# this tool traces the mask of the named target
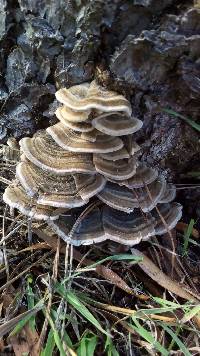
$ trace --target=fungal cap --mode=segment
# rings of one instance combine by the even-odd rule
[[[58,219],[59,215],[54,215],[54,209],[51,207],[39,205],[36,204],[36,201],[28,196],[21,186],[14,182],[14,183],[6,188],[4,192],[3,197],[4,202],[10,206],[11,208],[15,208],[17,209],[23,214],[33,219],[40,220],[53,220]]]
[[[107,206],[104,206],[100,208],[96,207],[89,214],[85,216],[75,228],[72,234],[71,226],[66,227],[66,223],[63,217],[56,221],[49,221],[48,223],[55,232],[65,241],[77,246],[82,245],[90,245],[90,244],[102,242],[108,239],[126,245],[133,246],[137,244],[141,241],[147,240],[155,234],[162,234],[173,228],[181,217],[182,209],[181,205],[177,203],[173,203],[171,204],[163,204],[159,205],[159,209],[165,221],[164,225],[155,209],[146,215],[143,214],[140,209],[136,209],[129,214],[121,211],[118,211]]]
[[[152,236],[155,232],[154,227],[155,223],[155,219],[150,215],[147,220],[139,210],[137,210],[130,214],[123,213],[105,206],[101,208],[96,207],[87,215],[83,218],[73,231],[72,234],[69,226],[66,228],[63,218],[62,218],[57,221],[52,221],[48,223],[54,231],[65,241],[77,246],[82,245],[90,245],[90,244],[102,242],[108,239],[123,244],[132,246],[139,243],[143,239],[145,240]]]
[[[129,213],[136,208],[140,208],[144,212],[148,212],[152,210],[160,200],[166,188],[166,184],[165,180],[161,178],[150,184],[147,191],[147,186],[142,188],[134,189],[128,189],[127,187],[119,185],[113,182],[107,182],[104,188],[98,195],[99,199],[109,206],[115,209],[123,211]]]
[[[102,190],[105,184],[105,179],[102,177],[94,175],[88,175],[80,174],[60,176],[55,174],[50,174],[39,168],[29,162],[20,162],[17,167],[17,176],[22,186],[28,195],[35,198],[37,204],[47,205],[60,208],[71,208],[83,206],[87,203],[89,198],[93,196]]]
[[[92,157],[91,153],[78,153],[70,152],[65,150],[61,147],[57,145],[53,139],[45,132],[39,132],[41,133],[36,135],[32,138],[24,138],[20,141],[20,145],[25,157],[38,167],[53,173],[64,175],[67,173],[89,173],[93,174],[96,172],[93,164]]]
[[[159,202],[160,203],[168,203],[174,200],[176,196],[176,189],[175,185],[171,184],[167,184],[166,189],[163,193],[163,194],[160,199]]]
[[[154,225],[155,227],[155,219],[151,215],[145,216],[139,209],[135,209],[134,211],[129,214],[107,207],[104,207],[103,217],[104,231],[105,229],[107,239],[113,240],[113,241],[127,245],[132,246],[139,243],[142,240],[146,240],[153,236],[155,232]]]
[[[135,155],[136,153],[138,154],[140,150],[140,146],[133,140],[133,136],[132,135],[128,135],[124,137],[123,136],[123,140],[124,146],[128,152],[130,156]]]
[[[50,127],[46,130],[48,133],[59,146],[66,150],[69,150],[73,152],[77,152],[100,153],[106,153],[116,151],[123,147],[123,141],[119,138],[106,135],[98,135],[95,142],[91,142],[81,138],[81,134],[66,128],[60,123],[57,124]]]
[[[105,90],[105,89],[97,85],[95,81],[90,84],[86,83],[75,86],[68,89],[64,88],[58,90],[55,95],[56,95],[57,100],[66,106],[75,111],[82,111],[96,109],[94,110],[99,110],[103,112],[112,112],[121,111],[131,115],[132,110],[129,102],[124,96],[119,94],[112,91]]]
[[[101,242],[105,239],[105,235],[103,227],[102,215],[100,210],[101,209],[97,208],[92,210],[89,214],[84,217],[76,227],[72,233],[71,226],[73,226],[72,222],[70,226],[66,226],[65,219],[61,217],[57,222],[52,221],[48,223],[52,230],[60,236],[65,242],[69,242],[76,246],[84,245],[88,245],[94,243]]]
[[[69,125],[69,121],[72,124],[85,123],[83,122],[87,121],[90,114],[91,110],[81,111],[75,111],[66,106],[63,106],[58,108],[57,109],[55,113],[55,114],[59,120],[60,121],[64,124]]]
[[[115,113],[109,113],[98,116],[92,120],[92,125],[97,129],[105,134],[113,136],[121,136],[128,135],[132,134],[137,131],[141,128],[143,124],[142,121],[135,118],[124,115],[118,112],[113,112]]]
[[[133,156],[130,160],[128,160],[122,159],[124,160],[112,161],[103,159],[103,158],[96,154],[94,154],[93,159],[94,164],[97,171],[98,172],[111,179],[118,181],[126,179],[128,179],[134,175],[136,171],[136,162]]]
[[[144,185],[146,186],[144,188],[134,189],[135,195],[139,203],[140,208],[144,211],[142,212],[148,212],[152,210],[157,204],[160,200],[164,193],[166,189],[166,182],[164,178],[163,177],[159,177],[153,182],[148,185]]]
[[[86,132],[82,132],[81,135],[81,139],[91,142],[95,142],[97,140],[97,136],[100,135],[102,135],[102,133],[95,129],[91,130],[93,131]]]
[[[122,183],[131,189],[134,188],[140,188],[153,182],[157,179],[158,175],[158,171],[156,169],[150,168],[146,166],[143,164],[139,164],[137,168],[136,169],[136,174],[126,181]]]
[[[157,222],[155,227],[155,231],[156,235],[161,235],[167,233],[175,227],[178,222],[181,218],[182,214],[182,208],[181,204],[175,202],[168,204],[158,204],[157,208],[159,209],[160,216],[154,208],[154,218],[155,216]],[[162,216],[162,220],[161,218],[160,215]]]
[[[132,194],[132,200],[133,208],[139,208],[144,212],[146,213],[150,211],[155,207],[157,203],[160,203],[160,199],[161,199],[166,189],[166,182],[164,178],[160,177],[148,185],[146,185],[140,188],[130,188],[126,187],[126,190],[123,184],[124,183],[120,184],[120,188],[116,187],[113,190],[112,195],[110,192],[110,204],[112,201],[112,199],[116,199],[117,194],[120,194],[120,189],[125,192],[127,192],[123,194]],[[99,194],[103,194],[104,190]],[[117,183],[113,181],[112,179],[112,183]],[[123,202],[123,198],[122,197],[122,201],[121,204]],[[114,190],[115,194],[113,195]],[[124,204],[126,201],[125,199]]]
[[[74,177],[77,188],[78,191],[82,199],[88,199],[94,196],[100,192],[101,192],[104,187],[106,183],[106,179],[101,175],[97,174],[97,175],[75,174]]]
[[[98,155],[100,156],[100,157],[106,160],[115,161],[123,159],[127,159],[131,157],[130,156],[128,152],[125,147],[120,148],[122,149],[112,152],[103,154],[103,153]]]
[[[102,201],[107,205],[114,209],[122,211],[129,213],[139,206],[138,202],[135,198],[133,191],[132,191],[127,188],[123,186],[119,186],[118,184],[107,182],[103,190],[98,194],[98,198]]]
[[[64,110],[64,106],[63,108],[58,108],[56,112],[55,113],[57,117],[63,125],[72,130],[80,132],[88,132],[93,130],[93,127],[91,123],[87,121],[88,115],[82,115],[83,116],[83,120],[79,120],[79,122],[77,117],[77,120],[68,120],[69,116],[66,116],[66,119],[62,113],[62,109]],[[79,117],[80,119],[81,115],[83,113],[75,113],[79,115]]]

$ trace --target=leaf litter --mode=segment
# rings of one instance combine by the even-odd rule
[[[151,355],[154,351],[165,355],[169,354],[170,347],[180,350],[188,335],[198,336],[200,327],[199,288],[193,289],[190,276],[181,281],[181,267],[177,261],[182,258],[177,251],[176,238],[172,249],[165,243],[156,244],[156,240],[143,252],[133,248],[130,253],[115,253],[115,248],[107,246],[77,249],[66,245],[55,236],[46,235],[39,227],[32,227],[33,240],[28,248],[25,239],[14,251],[12,245],[16,235],[20,236],[28,234],[25,221],[19,219],[15,222],[19,228],[13,233],[8,231],[9,236],[6,243],[8,262],[14,258],[17,262],[24,256],[27,257],[10,270],[10,279],[2,285],[1,292],[5,292],[12,288],[20,293],[21,283],[24,287],[26,292],[24,299],[26,310],[20,313],[20,305],[16,306],[14,313],[8,314],[2,333],[5,345],[7,334],[7,339],[12,346],[14,353],[18,355],[23,352],[29,352],[34,339],[34,347],[36,351],[32,351],[32,355],[40,354],[44,356],[51,354],[58,350],[61,355],[95,354],[100,350],[106,354],[114,355],[119,353],[117,346],[120,332],[126,340],[129,336],[132,347],[140,349]],[[159,298],[154,297],[148,289],[149,281],[155,285],[159,285],[162,291]],[[175,254],[174,267],[165,269],[162,260],[168,256],[168,262],[173,260],[169,257],[172,253]],[[149,279],[147,283],[143,285],[137,276],[141,269]],[[22,332],[25,341],[19,347],[19,336]],[[195,227],[184,226],[184,230],[193,233]],[[191,343],[190,348],[199,348],[195,343]],[[105,288],[108,292],[107,297],[103,298]],[[9,310],[9,306],[3,306],[3,310]],[[178,326],[183,330],[176,334]],[[184,354],[189,356],[190,352],[185,350]],[[88,334],[84,331],[86,326],[88,330]],[[157,258],[152,260],[153,253]],[[165,335],[160,340],[160,334]],[[15,230],[15,224],[11,227]]]

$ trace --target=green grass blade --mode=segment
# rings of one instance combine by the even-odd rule
[[[192,234],[192,231],[195,223],[194,219],[191,219],[189,224],[185,232],[184,233],[184,239],[183,252],[183,256],[186,256],[188,253],[188,249],[189,239]]]
[[[88,309],[78,298],[75,294],[71,292],[67,292],[66,298],[69,303],[87,320],[92,324],[100,331],[105,334],[107,334],[107,333],[102,327],[98,321],[92,314]]]
[[[68,347],[73,348],[73,345],[71,339],[65,330],[64,329],[63,335],[63,339]],[[59,312],[59,320],[64,320],[66,319],[71,322],[73,321],[71,317],[67,313],[65,314]],[[52,308],[51,309],[51,317],[54,323],[55,323],[55,320],[58,320],[58,314],[56,310]]]
[[[63,338],[63,339],[68,347],[73,348],[73,345],[71,339],[65,330],[64,329]],[[73,321],[69,314],[64,314],[59,312],[59,320],[64,320],[66,319],[71,322]],[[52,308],[51,309],[51,316],[54,323],[55,323],[55,320],[58,320],[58,314],[56,310]]]
[[[184,354],[182,355],[188,356],[192,356],[192,355],[188,350],[183,343],[172,330],[172,329],[169,328],[166,324],[162,323],[160,323],[160,324],[164,330],[168,333],[179,347],[181,351]]]
[[[121,254],[117,255],[109,256],[90,265],[81,269],[81,273],[80,271],[75,273],[70,277],[67,278],[62,281],[63,284],[67,282],[70,279],[76,277],[81,274],[85,272],[83,271],[88,271],[88,268],[92,269],[99,265],[105,263],[103,262],[114,261],[130,261],[133,263],[137,263],[142,261],[143,260],[141,256],[134,256],[131,254]]]
[[[166,306],[177,308],[183,307],[184,306],[177,303],[170,301],[157,297],[153,297],[153,299],[154,301],[162,306],[166,307]]]
[[[79,346],[76,351],[78,356],[93,356],[97,345],[98,339],[99,338],[95,335],[93,333],[91,337],[91,333],[87,333],[87,334],[83,336],[79,344]]]
[[[180,118],[186,122],[192,127],[199,132],[200,132],[200,125],[191,119],[186,117],[183,115],[178,113],[171,109],[165,109],[167,108],[163,109],[163,111],[173,116]]]
[[[77,350],[77,355],[80,356],[87,356],[86,343],[85,339],[82,339],[80,343],[80,345],[78,349]]]
[[[182,323],[186,323],[189,320],[195,316],[195,315],[200,313],[200,305],[196,305],[195,307],[191,308],[191,310],[190,311],[185,313],[185,314],[181,320]]]
[[[63,339],[68,347],[73,348],[73,345],[70,337],[64,329],[63,338]]]
[[[117,254],[119,255],[115,255],[109,256],[103,259],[98,261],[91,265],[89,265],[90,268],[93,268],[105,262],[110,261],[132,261],[136,263],[140,262],[144,259],[140,256],[134,256],[131,254]],[[84,268],[86,269],[88,269],[88,265],[87,267]],[[84,271],[84,269],[83,267],[82,271]]]
[[[15,335],[21,331],[22,329],[31,318],[33,314],[31,312],[30,315],[28,315],[18,322],[14,329],[13,330],[10,334],[9,336],[11,336]]]
[[[152,345],[153,345],[154,348],[162,354],[160,355],[167,356],[169,355],[169,352],[156,340],[154,338],[151,333],[147,330],[141,325],[139,323],[135,317],[132,317],[132,319],[135,324],[136,325],[130,324],[129,324],[131,328],[133,328],[141,337]]]
[[[57,335],[54,333],[55,325],[55,320],[57,319],[58,315],[57,311],[55,309],[51,308],[50,318],[49,323],[51,327],[51,328],[48,335],[47,342],[44,349],[41,354],[41,356],[48,356],[53,354],[53,351],[55,348],[56,345],[57,349],[61,342],[59,335]],[[63,340],[67,347],[71,348],[72,350],[73,346],[72,342],[69,336],[66,332],[65,329],[63,335]],[[61,320],[65,320],[64,316],[61,316]],[[45,312],[44,310],[44,314],[45,316]],[[67,316],[66,319],[68,319]],[[57,343],[56,341],[57,339]]]
[[[66,353],[63,348],[61,339],[58,332],[55,327],[54,323],[51,317],[48,317],[48,321],[50,325],[52,330],[55,343],[60,353],[60,356],[66,356]]]
[[[58,293],[69,303],[87,320],[97,328],[98,330],[107,335],[107,333],[103,328],[98,321],[92,314],[88,309],[73,292],[69,291],[66,291],[64,287],[61,284],[57,283],[56,282],[55,288]]]
[[[123,261],[127,260],[136,262],[137,263],[142,261],[144,259],[140,256],[134,256],[130,254],[117,254],[119,255],[115,255],[107,257],[108,262],[109,260],[116,261]]]
[[[139,317],[143,315],[160,314],[162,314],[168,312],[172,312],[177,309],[181,307],[178,306],[174,307],[174,306],[172,307],[155,308],[149,309],[138,309],[134,315],[135,317]]]
[[[87,344],[87,350],[88,356],[91,356],[89,355],[93,356],[98,342],[98,337],[95,335],[93,335],[90,339]]]
[[[53,330],[51,329],[48,334],[47,341],[45,347],[45,349],[41,352],[41,356],[52,356],[53,354],[53,353],[55,346],[55,341],[54,337]]]
[[[27,299],[28,309],[29,310],[33,308],[34,308],[35,303],[35,299],[33,291],[31,284],[32,284],[33,280],[30,274],[27,279],[26,294]],[[36,327],[35,316],[32,316],[29,321],[29,325],[32,331],[36,331]]]
[[[114,345],[112,340],[110,336],[107,336],[107,337],[104,350],[106,352],[107,356],[120,356]]]
[[[194,240],[189,238],[189,242],[194,245],[199,247],[199,242],[198,242]]]

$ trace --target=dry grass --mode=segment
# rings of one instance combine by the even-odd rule
[[[109,242],[77,249],[65,244],[54,236],[49,236],[21,215],[11,215],[2,202],[0,217],[1,221],[0,262],[1,292],[0,310],[1,314],[0,337],[0,354],[5,354],[42,356],[57,355],[79,355],[83,356],[102,355],[114,356],[123,355],[200,355],[199,339],[200,329],[200,264],[198,260],[199,248],[199,233],[195,227],[195,223],[192,219],[189,224],[179,223],[177,230],[158,239],[154,238],[150,242],[141,244],[138,249],[127,250],[117,244]],[[5,184],[4,179],[0,179]]]
[[[191,271],[185,265],[185,255],[190,249],[193,231],[190,224],[185,234],[187,238],[187,245],[184,239],[184,234],[177,234],[174,239],[175,251],[170,248],[171,238],[166,236],[162,241],[154,239],[151,244],[147,243],[141,245],[142,253],[134,249],[134,254],[119,252],[119,245],[108,243],[90,247],[82,247],[77,250],[68,245],[64,245],[57,237],[42,236],[39,230],[33,228],[32,241],[27,241],[30,236],[30,228],[22,215],[11,217],[7,211],[2,211],[1,217],[2,223],[2,236],[1,245],[6,264],[1,264],[1,321],[0,332],[2,339],[0,346],[2,354],[10,350],[17,355],[27,352],[31,355],[103,355],[132,355],[136,354],[147,355],[198,355],[200,350],[199,342],[200,322],[199,311],[200,288],[198,276],[193,278]],[[177,248],[182,238],[183,256]],[[172,276],[172,260],[174,264]]]

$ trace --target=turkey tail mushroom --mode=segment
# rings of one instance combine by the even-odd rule
[[[139,120],[136,118],[120,114],[121,113],[115,113],[109,114],[103,114],[99,116],[98,116],[92,120],[92,124],[96,129],[105,134],[113,136],[121,136],[133,134],[141,128],[143,124],[141,120]]]
[[[21,149],[25,157],[38,167],[48,171],[53,172],[60,174],[72,173],[94,173],[96,172],[95,168],[93,164],[93,158],[92,154],[88,153],[77,153],[64,150],[62,147],[58,146],[54,140],[45,132],[40,132],[31,138],[23,138],[20,142]]]
[[[74,86],[68,89],[64,88],[60,89],[55,93],[57,100],[69,108],[76,112],[84,112],[90,110],[98,110],[102,112],[124,112],[130,115],[132,111],[130,104],[127,99],[123,96],[111,91],[109,91],[97,85],[95,81],[90,84],[91,85],[82,84]]]
[[[32,138],[26,137],[19,142],[21,154],[19,161],[16,167],[16,179],[6,189],[3,196],[4,201],[12,208],[16,208],[23,214],[34,220],[44,220],[48,228],[55,232],[65,241],[75,245],[86,245],[109,240],[131,246],[148,239],[155,234],[160,235],[173,228],[181,217],[182,205],[172,202],[176,194],[175,186],[166,182],[153,167],[148,167],[139,161],[140,149],[134,138],[134,133],[142,128],[142,121],[132,116],[131,106],[128,100],[122,95],[102,87],[94,81],[67,88],[59,89],[56,93],[56,98],[63,105],[54,112],[60,122],[43,130],[38,131]],[[81,220],[75,218],[76,214],[71,213],[67,218],[62,213],[66,210],[84,207],[91,198],[96,199],[98,203],[95,208],[85,215],[82,211]]]
[[[23,214],[33,219],[39,220],[43,220],[47,221],[54,220],[59,218],[59,215],[54,215],[54,208],[49,206],[45,206],[38,204],[37,204],[36,200],[27,195],[25,191],[17,182],[13,182],[10,186],[6,188],[3,197],[4,202],[10,206],[11,208],[15,208],[17,209]]]
[[[57,144],[65,150],[68,150],[72,152],[96,153],[106,153],[116,151],[122,148],[123,144],[122,140],[117,137],[114,137],[106,135],[98,135],[94,142],[89,141],[81,137],[81,133],[76,132],[65,127],[60,123],[59,123],[46,129],[47,132]]]

